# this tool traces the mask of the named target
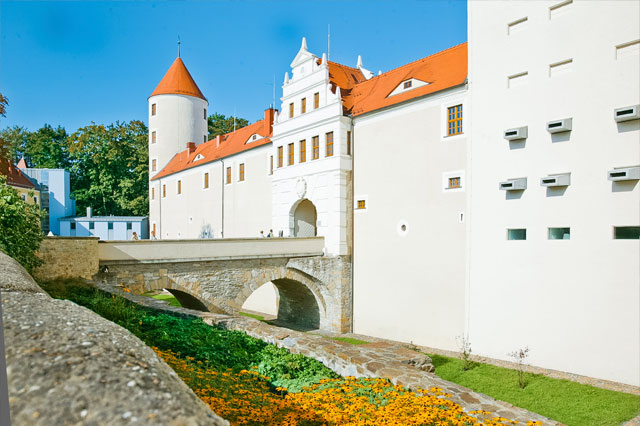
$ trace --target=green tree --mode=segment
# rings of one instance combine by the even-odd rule
[[[224,114],[215,113],[208,117],[208,129],[209,135],[208,134],[209,141],[217,136],[225,134],[234,131],[234,117],[232,116],[226,117]],[[238,129],[248,125],[249,121],[243,118],[235,117],[235,128]]]
[[[68,168],[69,164],[69,159],[67,151],[67,141],[68,135],[65,129],[59,125],[56,129],[46,123],[42,128],[34,132],[29,133],[26,138],[24,152],[25,159],[29,167],[42,168]]]
[[[132,121],[128,123],[117,122],[108,126],[92,124],[78,130],[68,138],[68,149],[73,193],[79,211],[83,211],[86,207],[92,207],[97,215],[148,215],[148,129],[142,121]]]
[[[17,163],[22,157],[26,155],[27,140],[31,134],[26,128],[17,125],[0,131],[0,142],[2,142],[3,147],[3,151],[8,153],[8,157],[13,163]]]
[[[0,176],[0,249],[23,265],[27,271],[32,272],[34,268],[41,264],[41,260],[35,254],[43,237],[41,230],[41,212],[38,205],[25,203],[21,198],[16,190],[6,184],[6,176]]]
[[[8,104],[8,99],[5,97],[0,93],[0,116],[5,117],[6,111],[6,107]]]

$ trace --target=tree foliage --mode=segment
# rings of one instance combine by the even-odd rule
[[[4,117],[6,113],[6,105],[8,105],[8,99],[5,97],[0,93],[0,116]]]
[[[71,164],[72,186],[78,209],[81,211],[87,207],[92,207],[97,215],[148,215],[148,152],[147,148],[148,134],[146,125],[140,121],[132,121],[128,123],[117,122],[108,126],[92,124],[78,130],[69,137],[67,142],[69,158]]]
[[[35,267],[41,264],[41,260],[35,254],[43,237],[41,230],[41,212],[38,205],[25,203],[16,190],[6,184],[6,176],[0,176],[0,249],[23,265],[31,273]]]
[[[227,117],[223,114],[218,113],[214,113],[208,117],[208,128],[209,136],[208,134],[209,141],[217,136],[232,132],[234,131],[234,116],[229,116]],[[243,118],[235,117],[235,130],[248,125],[249,121]]]

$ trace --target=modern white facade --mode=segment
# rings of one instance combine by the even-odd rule
[[[469,2],[469,60],[471,161],[470,244],[468,334],[475,352],[495,358],[508,359],[507,353],[521,347],[529,346],[531,364],[631,384],[640,385],[640,241],[615,239],[615,227],[640,225],[640,189],[637,179],[615,182],[607,180],[607,172],[615,168],[640,165],[640,120],[615,122],[614,109],[640,104],[640,4],[636,2],[571,1],[501,2]],[[514,178],[526,178],[526,190],[500,191],[498,183]],[[540,179],[559,174],[571,174],[562,186],[543,186]],[[505,130],[527,126],[527,137],[509,141],[504,136]],[[547,124],[571,118],[570,130],[551,134]]]
[[[158,171],[150,173],[150,227],[158,238],[259,237],[261,231],[285,237],[324,235],[326,256],[351,256],[353,271],[353,332],[456,351],[460,337],[468,336],[475,354],[508,361],[508,353],[528,345],[531,365],[640,386],[640,183],[640,85],[640,10],[637,2],[515,2],[469,2],[469,42],[373,77],[359,62],[355,68],[337,64],[309,52],[305,39],[285,76],[280,111],[266,110],[264,120],[202,144],[200,139],[207,128],[200,109],[207,107],[204,96],[196,95],[187,116],[156,116],[149,130],[160,129],[154,144],[150,133],[150,158],[158,157]],[[271,288],[251,306],[263,312],[276,303],[277,293]],[[184,123],[195,123],[187,138],[159,136],[185,134]],[[184,94],[163,93],[149,99],[161,99]],[[191,93],[200,93],[193,82]]]

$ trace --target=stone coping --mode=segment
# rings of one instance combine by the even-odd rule
[[[562,424],[554,420],[498,400],[445,380],[430,372],[432,368],[429,357],[419,352],[410,350],[404,345],[387,342],[377,342],[366,345],[352,345],[348,343],[333,340],[317,334],[306,333],[267,324],[249,317],[217,314],[170,306],[167,302],[125,292],[121,288],[99,283],[97,287],[111,293],[120,295],[135,303],[148,307],[194,317],[202,318],[204,322],[231,330],[243,331],[249,335],[287,349],[293,353],[298,353],[314,358],[342,376],[371,377],[387,378],[394,384],[404,386],[411,390],[426,389],[437,387],[450,394],[450,399],[463,407],[467,411],[482,410],[490,412],[492,416],[501,416],[524,424],[528,421],[539,421],[545,426]]]
[[[101,239],[99,237],[91,236],[45,236],[44,239],[47,240],[97,240]]]

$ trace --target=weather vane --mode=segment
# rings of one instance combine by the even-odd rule
[[[178,38],[178,42],[177,40],[178,50],[178,57],[180,57],[180,45],[181,43],[179,35]]]

